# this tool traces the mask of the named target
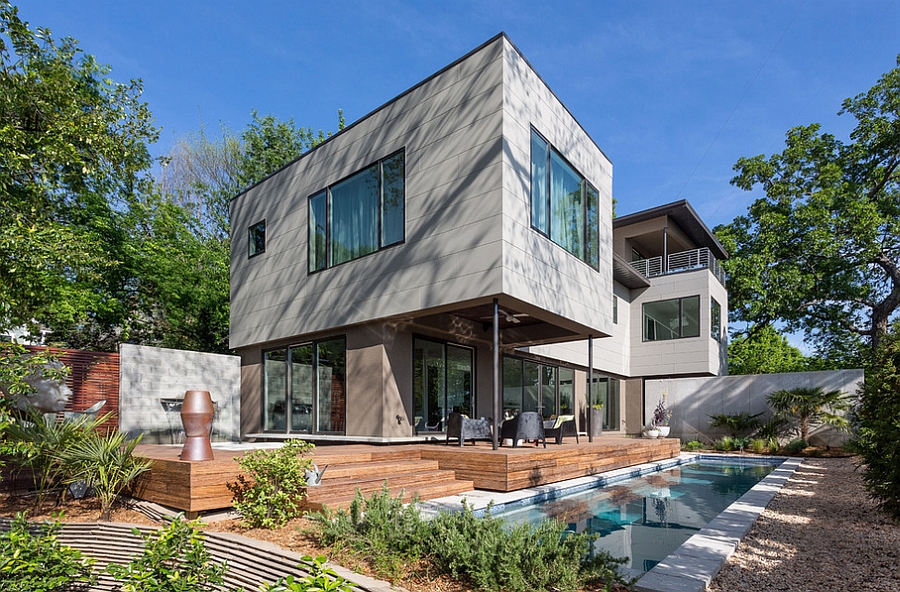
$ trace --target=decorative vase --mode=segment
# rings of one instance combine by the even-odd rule
[[[644,432],[645,437],[652,439],[654,439],[658,438],[660,434],[659,429],[654,427],[646,430]]]
[[[665,438],[669,436],[670,430],[670,426],[666,425],[667,426],[657,426],[657,427],[659,431],[659,437],[661,438]]]
[[[179,458],[182,460],[199,461],[213,460],[213,453],[210,441],[210,437],[215,410],[210,395],[209,391],[195,390],[190,390],[185,393],[181,411],[181,417],[184,428],[185,442]]]

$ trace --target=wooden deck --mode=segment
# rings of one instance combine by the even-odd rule
[[[308,488],[308,508],[317,510],[324,504],[334,507],[349,503],[358,489],[367,495],[382,488],[385,482],[394,496],[403,491],[405,501],[416,495],[421,499],[431,499],[478,489],[506,492],[599,473],[614,469],[677,456],[680,452],[680,441],[674,438],[653,440],[602,435],[589,444],[584,437],[579,445],[570,437],[562,445],[548,444],[547,448],[530,446],[493,450],[487,441],[463,446],[439,443],[381,446],[357,444],[316,446],[313,457],[320,469],[327,465],[321,486]],[[195,462],[179,460],[180,447],[156,445],[140,445],[136,453],[153,460],[152,469],[140,478],[135,493],[136,497],[184,511],[190,516],[203,512],[231,507],[232,495],[225,484],[236,480],[241,471],[234,458],[243,452],[214,450],[214,460]]]

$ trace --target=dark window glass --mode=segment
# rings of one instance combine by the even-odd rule
[[[547,213],[549,205],[548,196],[548,189],[549,185],[547,168],[548,160],[548,144],[533,130],[531,144],[531,188],[532,222],[533,227],[549,236],[548,218]]]
[[[249,257],[259,254],[264,252],[266,247],[266,226],[265,221],[261,221],[249,227]]]
[[[533,129],[531,143],[531,218],[533,228],[549,236],[551,240],[594,268],[599,270],[599,193],[554,149]]]
[[[337,184],[330,189],[330,225],[331,265],[336,265],[376,251],[378,247],[378,189],[379,177],[378,166],[376,165]]]
[[[699,325],[699,296],[691,296],[643,304],[644,336],[644,341],[657,341],[689,337],[696,337],[700,336]]]
[[[404,224],[405,218],[404,214],[405,202],[405,165],[403,153],[399,153],[382,161],[382,228],[381,243],[382,247],[402,242],[405,234]]]
[[[618,297],[615,295],[613,295],[613,314],[612,312],[613,323],[616,324],[618,323]]]
[[[711,299],[711,334],[712,338],[718,341],[722,340],[721,306],[715,299]]]
[[[287,350],[282,349],[265,352],[264,358],[263,427],[264,431],[284,431],[286,426],[287,410]]]
[[[318,428],[319,432],[342,433],[345,428],[346,397],[345,388],[345,340],[339,339],[321,342],[317,343],[317,406]]]
[[[416,337],[414,341],[414,420],[417,431],[443,431],[446,427],[446,419],[450,412],[458,412],[473,418],[474,414],[472,395],[474,370],[472,349]]]
[[[352,260],[374,252],[381,248],[402,242],[405,235],[405,172],[404,153],[400,152],[374,164],[309,198],[309,271],[314,272]]]
[[[504,356],[503,361],[503,397],[504,419],[508,419],[517,415],[521,412],[522,408],[523,390],[523,360],[515,358]]]
[[[326,232],[327,218],[327,195],[324,191],[310,197],[309,202],[309,272],[315,271],[327,268],[327,236]]]

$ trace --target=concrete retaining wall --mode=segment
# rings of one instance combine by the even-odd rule
[[[644,414],[644,423],[650,422],[661,395],[667,392],[667,405],[673,412],[670,437],[679,437],[685,441],[696,440],[709,442],[728,434],[725,429],[708,427],[711,415],[747,412],[751,414],[764,413],[759,419],[764,420],[772,415],[765,397],[776,390],[822,386],[826,390],[839,390],[855,397],[864,377],[863,369],[849,370],[691,378],[654,379],[645,381]],[[841,445],[848,435],[824,426],[814,426],[810,431],[811,443],[822,445]]]
[[[238,441],[240,425],[240,358],[235,356],[195,352],[123,344],[119,346],[120,364],[119,428],[131,436],[143,433],[143,443],[179,444],[185,441],[180,416],[180,403],[187,390],[208,390],[217,410],[213,425],[212,441]]]

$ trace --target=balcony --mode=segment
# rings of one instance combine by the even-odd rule
[[[702,248],[669,254],[665,266],[663,264],[663,257],[659,256],[631,262],[631,266],[645,277],[649,278],[705,268],[709,269],[724,287],[726,279],[725,273],[719,262],[712,254],[708,247]]]

